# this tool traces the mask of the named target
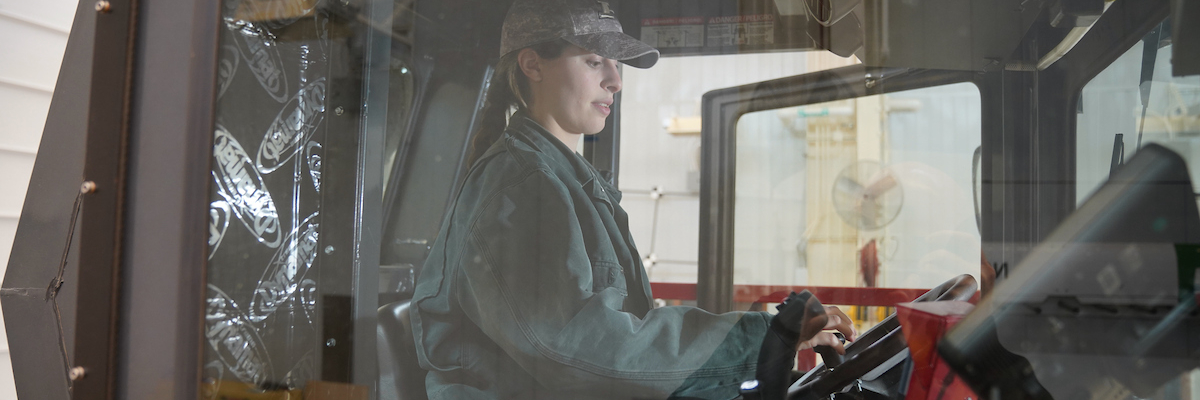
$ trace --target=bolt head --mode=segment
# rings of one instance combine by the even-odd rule
[[[94,192],[97,186],[94,181],[86,181],[81,184],[80,192],[85,194]]]
[[[82,379],[86,376],[86,369],[80,366],[74,366],[69,371],[69,376],[70,380],[74,381]]]
[[[339,106],[335,108],[334,111],[337,116],[339,116],[343,115],[345,111],[343,107],[341,106]]]
[[[325,254],[331,254],[335,250],[333,246],[326,246],[324,250]]]
[[[107,13],[111,11],[111,2],[104,0],[99,0],[95,5],[95,11],[103,13]]]

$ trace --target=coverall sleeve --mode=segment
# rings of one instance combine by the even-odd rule
[[[542,385],[555,390],[586,390],[619,398],[665,398],[671,395],[736,394],[737,383],[752,378],[759,347],[770,316],[764,313],[737,313],[715,314],[693,307],[663,307],[652,310],[643,318],[621,311],[626,295],[623,274],[614,285],[597,284],[621,269],[614,261],[589,258],[575,205],[565,186],[550,174],[539,171],[503,189],[487,201],[471,226],[455,285],[456,296],[467,317]]]

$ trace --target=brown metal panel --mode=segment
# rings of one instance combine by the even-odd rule
[[[86,134],[93,48],[92,36],[96,15],[93,2],[81,2],[76,13],[51,104],[24,204],[0,295],[18,397],[25,399],[67,399],[71,396],[68,375],[68,357],[74,350],[75,304],[78,281],[76,277],[79,242],[68,239],[77,228],[72,210],[78,196],[83,171],[84,139]],[[50,291],[51,282],[59,282],[55,291]]]
[[[138,16],[131,98],[123,232],[120,297],[114,397],[124,399],[199,399],[207,248],[213,128],[213,112],[217,78],[218,33],[224,28],[220,16],[221,2],[206,0],[140,1]]]
[[[95,185],[84,193],[80,218],[79,282],[87,283],[79,286],[76,320],[75,344],[70,377],[74,380],[72,399],[113,399],[117,308],[119,268],[121,257],[125,162],[128,127],[130,81],[134,23],[137,0],[102,0],[95,3],[96,20],[92,66],[92,83],[89,96],[88,121],[83,179]]]
[[[870,66],[984,71],[1007,59],[1039,16],[1045,2],[1038,0],[972,0],[968,1],[952,0],[906,1],[868,0],[864,2],[866,14],[864,23],[865,51],[863,63]]]

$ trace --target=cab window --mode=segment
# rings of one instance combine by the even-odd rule
[[[1171,69],[1172,47],[1169,24],[1163,23],[1146,35],[1090,81],[1083,89],[1077,110],[1077,163],[1076,200],[1081,202],[1142,146],[1152,143],[1160,144],[1176,152],[1188,161],[1189,172],[1194,184],[1200,177],[1200,156],[1200,80],[1200,76],[1174,76]]]

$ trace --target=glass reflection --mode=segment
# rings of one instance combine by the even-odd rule
[[[357,1],[227,0],[224,7],[215,89],[217,100],[209,210],[208,273],[204,339],[203,395],[207,398],[306,398],[318,390],[343,398],[369,398],[375,389],[359,376],[379,362],[379,399],[424,392],[425,373],[412,342],[407,308],[449,202],[471,167],[463,157],[496,53],[484,40],[453,34],[482,25],[440,10],[496,7],[482,2],[424,4],[437,12],[417,13],[412,2],[396,1],[390,27],[379,27]],[[1038,223],[1042,211],[1005,206],[997,188],[1014,166],[1038,154],[999,158],[999,152],[1064,152],[1076,167],[1065,181],[1018,181],[1032,192],[1054,185],[1074,185],[1077,219],[1098,218],[1105,212],[1086,203],[1138,151],[1156,143],[1181,155],[1193,180],[1198,176],[1200,77],[1170,77],[1171,40],[1161,27],[1094,78],[1082,91],[1073,149],[984,148],[987,136],[1011,133],[982,126],[982,117],[1010,105],[996,89],[970,83],[926,85],[919,89],[746,113],[733,126],[736,142],[732,283],[738,287],[900,288],[906,295],[940,285],[963,301],[975,292],[965,275],[980,275],[984,225],[999,226],[1004,236]],[[747,18],[642,18],[639,36],[673,53],[652,71],[620,70],[626,86],[620,105],[621,190],[596,183],[606,200],[628,210],[627,229],[642,250],[632,249],[627,265],[645,265],[646,301],[628,321],[640,323],[646,314],[678,312],[696,299],[661,290],[659,284],[696,285],[701,191],[701,96],[716,89],[834,68],[858,61],[816,52],[787,51],[808,42],[784,34],[786,25],[809,17],[768,8],[744,10]],[[1012,316],[998,339],[1013,354],[1022,355],[1055,398],[1091,396],[1109,388],[1120,395],[1186,399],[1197,381],[1191,359],[1169,361],[1141,386],[1116,375],[1152,370],[1138,363],[1062,372],[1096,358],[1064,361],[1037,353],[1098,345],[1124,356],[1137,351],[1194,355],[1195,310],[1184,308],[1200,279],[1178,261],[1186,247],[1145,246],[1133,239],[1114,244],[1074,249],[1077,266],[1055,278],[1083,280],[1095,298],[1025,300],[1021,291],[1050,284],[1017,274],[999,298],[1051,318]],[[380,185],[387,223],[382,261],[366,288],[356,268],[362,185]],[[894,300],[879,306],[856,294],[843,298],[860,331],[899,332]],[[387,84],[373,87],[365,76],[365,32],[383,29],[395,54],[383,69]],[[581,275],[618,304],[628,299],[627,277],[642,273],[605,267]],[[538,364],[546,373],[519,370],[473,365],[497,382],[512,376],[519,393],[535,392],[555,364]],[[1153,301],[1133,305],[1115,304],[1151,264],[1169,265],[1179,275],[1140,286]],[[379,134],[380,182],[361,183],[361,137]],[[378,344],[362,340],[361,300],[369,291],[380,308]],[[561,285],[561,278],[532,273],[513,288],[525,295]],[[386,115],[376,129],[364,126],[368,97],[386,91]],[[976,71],[978,82],[1019,86],[1015,73],[1042,74],[1014,67],[1006,72]],[[735,292],[738,310],[772,311],[759,291]],[[1075,310],[1142,318],[1130,324],[1079,322]],[[1069,253],[1061,247],[1047,247],[1029,257],[1046,262],[1022,271],[1054,271],[1047,259]],[[896,350],[901,357],[878,362],[895,376],[919,357]],[[799,372],[824,373],[814,354],[804,353]],[[533,300],[528,306],[575,312],[565,302]],[[458,318],[454,335],[472,335],[480,324]],[[696,383],[682,375],[653,394]],[[1142,336],[1135,342],[1111,333],[1117,325]],[[692,349],[688,359],[704,364],[712,350]],[[680,14],[693,9],[656,4],[661,14]],[[1012,330],[1038,331],[1044,335],[1025,341]],[[421,25],[429,32],[422,43],[411,33]],[[604,394],[627,395],[633,388],[614,387]],[[1022,256],[997,254],[1015,266]],[[1080,288],[1064,284],[1046,290],[1068,291]],[[1176,325],[1156,331],[1172,314]],[[1163,217],[1168,226],[1187,218]],[[644,355],[672,350],[656,346]]]

